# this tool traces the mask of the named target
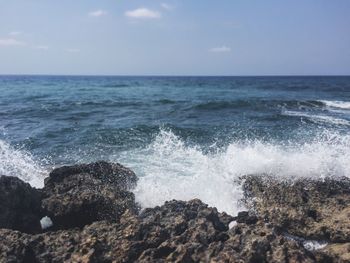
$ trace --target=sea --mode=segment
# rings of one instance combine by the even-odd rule
[[[38,188],[43,186],[44,179],[54,167],[103,160],[120,163],[132,169],[140,178],[134,193],[142,207],[154,207],[172,199],[187,200],[198,198],[209,205],[232,214],[244,208],[242,186],[243,176],[254,174],[274,176],[281,180],[294,180],[300,178],[322,180],[327,177],[350,177],[350,77],[343,76],[215,77],[117,76],[4,76],[0,77],[0,175],[16,176]]]

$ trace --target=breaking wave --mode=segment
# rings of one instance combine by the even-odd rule
[[[308,143],[268,143],[257,140],[233,141],[227,147],[221,148],[213,145],[210,150],[205,151],[199,147],[188,144],[170,130],[162,129],[148,146],[142,149],[136,149],[110,154],[110,161],[120,162],[134,170],[139,177],[138,185],[134,191],[137,200],[143,208],[158,206],[171,199],[186,200],[197,198],[208,204],[228,213],[235,214],[244,208],[240,201],[244,195],[241,188],[242,176],[250,174],[266,174],[273,175],[282,180],[292,180],[298,178],[309,178],[319,180],[329,176],[350,176],[350,136],[328,132],[324,132]],[[0,174],[18,177],[36,187],[42,187],[44,179],[47,175],[47,170],[27,151],[19,150],[0,140]]]
[[[4,141],[0,140],[0,175],[15,176],[29,183],[33,186],[39,188],[43,187],[44,179],[47,175],[47,171],[35,160],[31,154],[25,151],[16,149]]]
[[[153,207],[171,199],[187,200],[197,198],[208,204],[231,214],[235,214],[243,208],[240,203],[243,194],[241,188],[241,176],[249,174],[267,174],[274,175],[284,180],[304,177],[318,179],[322,179],[328,176],[350,176],[350,136],[341,136],[336,134],[324,133],[311,142],[303,144],[291,144],[287,145],[257,141],[233,142],[225,149],[217,149],[212,153],[205,153],[198,147],[188,145],[170,130],[161,130],[152,143],[147,148],[124,152],[111,158],[115,161],[119,161],[133,169],[140,177],[135,193],[138,202],[144,207]]]
[[[326,106],[335,108],[346,109],[350,109],[350,102],[348,101],[332,101],[324,100],[320,100],[320,102],[324,103]]]
[[[281,114],[288,116],[303,117],[308,119],[313,122],[318,123],[323,123],[335,125],[343,125],[350,126],[350,121],[342,118],[337,117],[329,116],[324,115],[307,113],[295,111],[285,111]]]

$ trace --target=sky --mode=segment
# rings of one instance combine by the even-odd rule
[[[0,0],[0,74],[44,74],[67,75],[350,75],[350,0],[344,0],[168,0]]]

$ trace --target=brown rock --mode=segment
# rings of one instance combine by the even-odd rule
[[[282,236],[274,234],[274,228],[260,220],[253,224],[238,223],[233,229],[229,230],[227,224],[233,218],[223,213],[218,213],[216,209],[208,207],[199,200],[193,200],[188,202],[176,201],[166,202],[163,206],[145,210],[138,216],[129,211],[125,212],[118,223],[113,222],[101,221],[85,226],[82,230],[76,229],[63,230],[36,235],[28,235],[9,230],[0,230],[1,243],[0,254],[2,262],[13,262],[12,259],[17,259],[17,262],[25,262],[29,260],[33,262],[168,262],[315,262],[315,257],[296,242],[286,239]]]
[[[298,236],[309,239],[322,240],[333,242],[350,242],[350,224],[349,220],[350,208],[350,182],[349,178],[333,179],[328,178],[323,181],[317,181],[304,179],[295,181],[285,182],[266,176],[248,176],[245,180],[244,186],[247,204],[259,214],[271,223],[289,233]]]
[[[82,227],[93,222],[103,220],[107,220],[116,222],[127,209],[136,211],[137,209],[134,199],[134,194],[128,191],[131,187],[135,186],[137,179],[136,175],[130,170],[118,164],[113,164],[105,162],[99,162],[95,163],[63,167],[56,169],[50,173],[49,177],[45,182],[45,186],[43,190],[44,196],[42,203],[43,208],[52,220],[54,229],[65,229],[75,227]]]

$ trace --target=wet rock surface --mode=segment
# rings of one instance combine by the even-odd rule
[[[312,180],[302,179],[294,181],[281,181],[269,176],[247,176],[243,185],[247,206],[266,221],[272,224],[281,232],[287,233],[295,236],[299,239],[309,239],[328,243],[328,245],[314,252],[320,262],[320,258],[326,262],[350,262],[350,179],[344,177],[335,179],[327,178],[318,181]]]
[[[36,235],[29,235],[9,230],[0,230],[1,241],[0,256],[7,259],[7,262],[25,262],[30,259],[34,262],[93,262],[230,262],[315,262],[315,257],[297,243],[286,239],[281,235],[275,234],[273,227],[261,221],[254,224],[239,223],[229,231],[227,223],[234,218],[223,213],[218,213],[216,209],[208,207],[199,200],[185,202],[175,201],[166,202],[163,206],[145,210],[138,216],[126,211],[118,223],[102,221],[86,226],[81,230],[75,229],[57,231]]]
[[[341,178],[334,180],[327,178],[323,181],[301,180],[290,182],[282,182],[267,176],[252,176],[247,178],[244,184],[244,189],[247,197],[248,203],[260,215],[265,217],[268,221],[294,235],[311,239],[326,240],[333,242],[350,242],[350,180],[347,178]]]
[[[34,215],[36,226],[43,215],[47,215],[52,219],[54,226],[45,231],[25,231],[16,226],[3,224],[0,230],[0,262],[251,262],[350,262],[350,247],[348,231],[349,222],[347,214],[350,182],[346,179],[320,182],[311,181],[281,182],[266,176],[249,176],[244,178],[245,201],[250,209],[239,213],[234,217],[220,212],[197,199],[185,202],[176,200],[168,201],[164,205],[139,211],[131,190],[136,184],[137,178],[132,171],[120,165],[102,162],[92,164],[62,167],[53,171],[45,183],[45,187],[39,191],[15,178],[8,177],[0,181],[0,207],[11,211],[1,217],[2,222],[6,222],[15,206],[10,206],[7,198],[20,189],[26,194],[17,200],[22,200],[26,197],[31,206],[24,202],[22,214]],[[303,239],[326,240],[328,245],[316,250],[306,250]]]
[[[28,233],[36,233],[41,231],[41,227],[39,221],[42,215],[42,212],[40,204],[41,200],[41,193],[35,189],[32,188],[29,184],[25,183],[16,177],[6,176],[0,176],[0,228],[8,228]]]
[[[42,206],[48,215],[52,220],[55,229],[65,229],[75,227],[82,227],[93,222],[103,220],[118,221],[121,215],[128,209],[133,211],[137,210],[134,198],[134,194],[127,190],[136,185],[137,177],[132,171],[118,164],[112,164],[105,162],[91,163],[93,164],[61,167],[51,172],[44,184]]]

